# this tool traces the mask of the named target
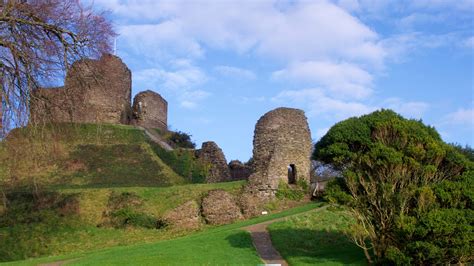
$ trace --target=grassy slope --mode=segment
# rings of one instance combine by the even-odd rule
[[[343,230],[352,222],[349,217],[345,212],[329,209],[290,218],[288,221],[275,223],[269,226],[269,229],[273,244],[285,259],[292,265],[366,265],[364,256],[362,250],[354,244],[343,234]]]
[[[57,190],[65,194],[72,194],[79,193],[80,201],[81,218],[92,224],[96,224],[100,221],[102,214],[106,207],[109,195],[113,192],[131,192],[137,194],[144,202],[143,211],[146,213],[156,217],[162,216],[166,211],[174,208],[190,200],[195,200],[199,201],[209,190],[216,189],[223,189],[235,195],[245,183],[245,181],[237,181],[235,182],[230,182],[210,184],[193,184],[164,187],[122,187],[100,188],[63,188]]]
[[[18,223],[14,226],[0,228],[0,261],[7,259],[17,259],[40,256],[65,254],[73,252],[101,249],[107,247],[153,242],[159,240],[174,238],[191,233],[189,231],[169,228],[161,229],[149,229],[137,227],[131,227],[124,229],[119,229],[107,227],[97,227],[103,220],[103,214],[107,209],[107,203],[111,192],[131,192],[137,194],[143,201],[142,212],[152,217],[159,218],[167,211],[189,200],[198,200],[211,189],[223,189],[232,193],[237,193],[245,182],[227,182],[229,183],[184,185],[169,187],[132,187],[64,189],[57,190],[63,194],[75,194],[79,199],[79,215],[73,215],[61,216],[53,212],[43,212],[31,214],[33,222],[23,223]]]
[[[243,231],[239,228],[269,220],[305,212],[320,206],[320,204],[313,203],[298,207],[279,213],[260,217],[249,220],[205,230],[201,232],[176,239],[161,241],[150,244],[146,244],[124,247],[118,247],[96,252],[82,253],[64,256],[49,258],[45,258],[7,263],[4,265],[32,265],[63,260],[71,260],[70,264],[79,265],[122,265],[127,264],[144,265],[255,265],[261,262],[253,247],[249,234]]]
[[[15,130],[4,144],[9,157],[5,159],[5,166],[15,170],[15,176],[24,178],[26,183],[30,180],[36,179],[46,186],[108,187],[113,186],[165,186],[185,183],[184,179],[176,173],[158,157],[151,147],[143,131],[130,126],[118,125],[68,124],[58,124],[42,130],[35,128],[26,128]]]

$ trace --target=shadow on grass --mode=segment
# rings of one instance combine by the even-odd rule
[[[278,229],[270,230],[273,245],[290,264],[295,264],[302,265],[306,264],[311,265],[317,264],[346,265],[367,265],[365,259],[364,255],[362,250],[348,239],[348,237],[341,232],[333,231],[284,228],[286,229]]]
[[[253,248],[253,245],[252,240],[250,234],[244,231],[239,231],[234,234],[227,236],[226,239],[232,247],[239,248]]]

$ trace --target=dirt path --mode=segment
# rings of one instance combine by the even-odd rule
[[[164,141],[158,133],[154,132],[154,130],[152,129],[145,128],[138,126],[136,127],[144,131],[145,133],[151,140],[159,145],[167,151],[172,151],[173,149],[169,144]]]
[[[267,226],[273,223],[285,220],[293,216],[303,214],[308,212],[304,212],[305,213],[300,213],[290,216],[283,217],[242,228],[251,233],[252,240],[257,252],[265,264],[269,264],[287,266],[288,264],[281,256],[277,250],[273,247],[271,240],[270,235],[267,229]],[[322,207],[308,211],[309,212],[320,211],[328,207],[328,205]]]

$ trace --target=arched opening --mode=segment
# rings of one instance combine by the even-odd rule
[[[296,184],[297,172],[295,164],[290,164],[288,167],[288,184]]]

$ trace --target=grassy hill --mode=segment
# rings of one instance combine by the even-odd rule
[[[199,201],[210,189],[221,189],[237,194],[245,182],[236,182],[216,184],[188,184],[196,180],[192,175],[196,169],[203,173],[191,151],[165,151],[149,140],[142,130],[130,126],[116,125],[72,124],[57,124],[41,128],[30,127],[13,130],[0,144],[0,261],[14,260],[40,256],[90,250],[113,246],[147,242],[171,238],[189,233],[185,230],[167,228],[160,222],[163,214],[189,200]],[[8,210],[3,208],[5,202],[8,202]]]
[[[3,161],[4,169],[0,173],[9,173],[10,177],[16,178],[17,185],[30,185],[34,182],[39,185],[52,186],[75,186],[79,187],[116,186],[166,186],[186,183],[185,179],[179,175],[154,152],[153,145],[145,135],[143,131],[130,126],[118,125],[60,124],[43,128],[21,128],[11,133],[3,144]],[[3,177],[4,180],[9,177]]]

